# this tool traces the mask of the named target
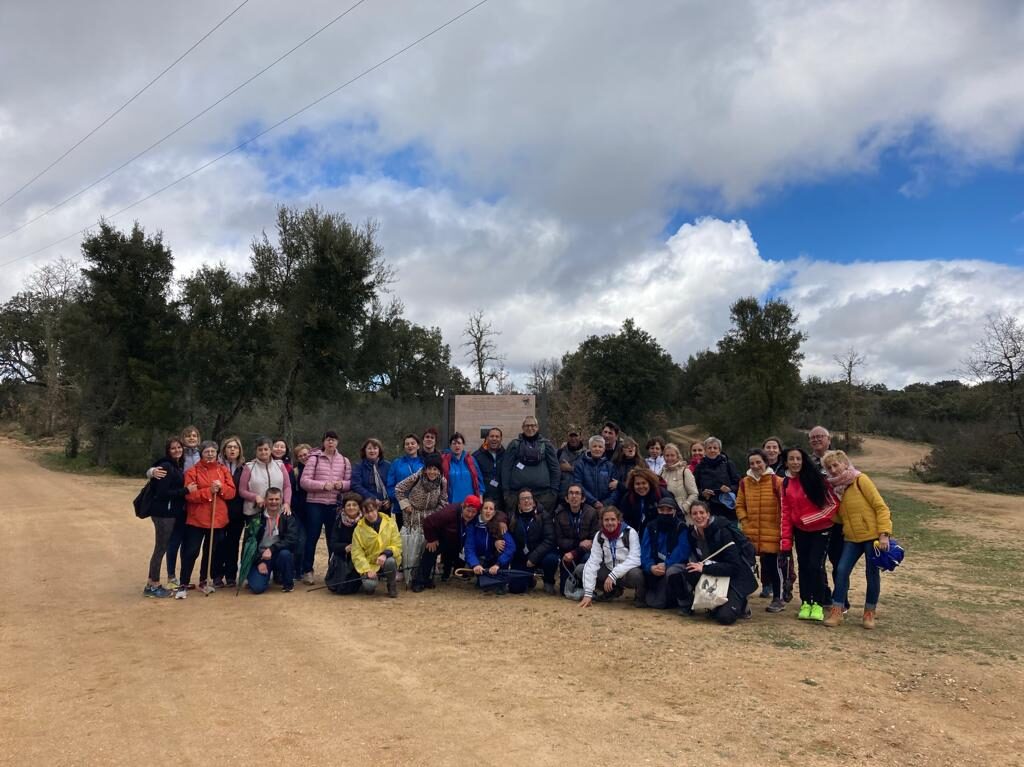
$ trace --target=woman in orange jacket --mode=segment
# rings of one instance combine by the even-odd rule
[[[196,559],[202,549],[200,589],[207,593],[213,592],[213,585],[205,580],[212,548],[218,544],[228,523],[228,509],[226,501],[233,499],[236,494],[236,488],[230,471],[218,461],[218,447],[216,442],[206,441],[200,445],[201,460],[185,472],[186,500],[186,522],[182,550],[180,585],[175,594],[175,598],[182,599],[186,597]],[[210,542],[211,516],[214,539]]]

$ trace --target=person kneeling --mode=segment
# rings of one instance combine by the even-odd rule
[[[276,582],[280,583],[284,592],[292,592],[294,585],[294,561],[299,539],[298,528],[299,523],[294,516],[283,514],[283,495],[281,489],[272,487],[266,491],[264,498],[264,510],[260,525],[255,536],[257,541],[257,557],[247,576],[250,591],[254,594],[264,593],[268,589],[272,578]]]
[[[463,565],[460,555],[464,547],[467,531],[476,518],[482,504],[480,497],[468,494],[461,504],[448,504],[442,509],[424,517],[422,523],[425,542],[425,553],[421,558],[412,587],[413,592],[421,592],[426,588],[434,588],[434,575],[438,553],[440,553],[445,573],[449,572]]]
[[[375,499],[370,498],[363,501],[363,517],[357,524],[353,533],[351,553],[352,562],[356,571],[362,578],[362,590],[367,594],[374,593],[380,580],[386,580],[388,597],[397,598],[397,572],[402,560],[401,538],[396,523],[392,517],[379,512],[379,502]]]
[[[681,511],[675,499],[666,495],[658,501],[657,516],[646,526],[643,536],[641,552],[641,564],[647,586],[646,595],[646,605],[655,609],[678,608],[686,599],[688,585],[685,578],[685,567],[690,551],[685,522]]]
[[[351,554],[354,530],[362,515],[361,505],[362,497],[356,493],[346,493],[342,498],[342,504],[338,511],[335,523],[330,540],[330,559],[324,583],[331,592],[338,594],[353,594],[360,590],[361,578],[354,570]]]
[[[732,625],[740,617],[749,618],[748,596],[758,589],[752,568],[744,559],[741,552],[744,544],[750,546],[743,534],[726,518],[712,516],[709,505],[703,501],[695,501],[690,508],[693,525],[688,532],[692,561],[686,565],[686,577],[691,589],[696,589],[702,575],[730,577],[726,603],[708,611],[710,615],[722,625]],[[681,608],[684,613],[693,615],[691,593],[688,603]]]
[[[503,524],[497,513],[495,502],[491,498],[483,501],[480,513],[476,522],[470,525],[467,530],[464,549],[466,564],[476,574],[478,587],[485,591],[493,591],[499,595],[507,593],[509,580],[506,573],[515,554],[516,548],[511,534],[503,530]]]
[[[601,528],[594,538],[590,556],[585,565],[577,567],[577,578],[582,573],[584,595],[579,607],[589,607],[595,598],[595,590],[600,585],[602,593],[596,597],[597,601],[605,601],[622,595],[624,586],[635,589],[634,605],[639,607],[646,606],[645,599],[646,586],[641,568],[641,544],[637,531],[622,522],[622,512],[614,506],[605,506],[601,512]]]

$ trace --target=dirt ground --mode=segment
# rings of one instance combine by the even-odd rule
[[[542,595],[483,597],[461,584],[391,600],[381,597],[337,597],[325,591],[202,596],[193,592],[186,601],[142,599],[141,591],[152,542],[151,524],[134,518],[130,503],[141,482],[55,473],[39,467],[17,442],[0,441],[0,528],[5,536],[0,579],[0,765],[292,764],[469,765],[678,764],[725,765],[1021,765],[1024,748],[1024,672],[1017,656],[928,649],[907,627],[894,604],[912,594],[929,594],[941,585],[942,563],[922,555],[894,576],[885,575],[878,631],[860,629],[856,607],[843,627],[833,630],[795,620],[795,609],[769,616],[755,597],[753,619],[730,628],[617,603],[584,610],[564,599]],[[917,448],[888,440],[870,440],[861,465],[900,474]],[[978,515],[978,526],[1019,524],[1021,500],[996,496],[1006,503],[998,514]],[[932,498],[977,510],[979,497],[899,482]],[[863,576],[858,568],[852,602],[862,599]]]

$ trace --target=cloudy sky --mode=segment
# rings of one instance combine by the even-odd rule
[[[399,277],[394,288],[414,322],[440,326],[456,353],[466,313],[479,306],[492,318],[512,371],[574,348],[587,334],[612,332],[631,315],[679,360],[714,343],[728,328],[728,305],[739,296],[784,297],[796,307],[808,336],[804,374],[836,376],[832,355],[852,346],[867,356],[864,378],[893,386],[952,377],[990,311],[1024,312],[1024,4],[1015,0],[842,2],[623,2],[616,0],[489,0],[461,19],[259,139],[113,220],[163,231],[183,274],[210,260],[245,269],[252,236],[273,229],[276,205],[320,205],[357,221],[377,219],[384,252]],[[46,247],[156,191],[345,83],[470,7],[477,0],[297,0],[293,3],[250,0],[166,75],[48,172],[0,207],[0,300],[18,290],[26,276],[49,259],[77,256],[80,235]],[[241,0],[0,2],[0,200],[8,197],[102,121],[240,4]],[[352,11],[241,90],[108,179],[64,202],[205,109],[354,4]]]

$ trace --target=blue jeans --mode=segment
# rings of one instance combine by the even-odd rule
[[[247,579],[250,590],[253,594],[260,594],[265,592],[269,587],[272,577],[286,589],[294,587],[294,556],[289,549],[281,549],[268,560],[258,560],[250,569]],[[268,571],[265,575],[259,572],[258,567],[259,562],[266,562]]]
[[[337,513],[335,504],[320,504],[307,502],[305,511],[306,521],[306,532],[305,549],[302,564],[305,572],[310,572],[314,570],[314,563],[316,550],[322,528],[324,532],[326,541],[329,547],[333,531]]]
[[[842,553],[838,563],[832,600],[834,604],[842,604],[846,603],[849,586],[850,576],[858,560],[864,555],[867,581],[867,588],[864,608],[871,610],[876,609],[880,593],[880,575],[879,570],[871,561],[870,557],[873,550],[874,541],[868,541],[860,543],[854,543],[846,541],[843,547]]]

